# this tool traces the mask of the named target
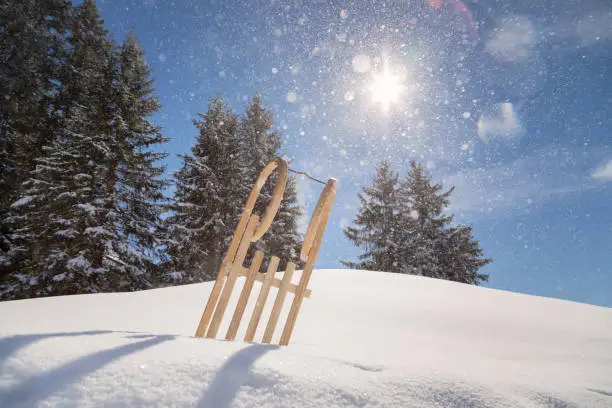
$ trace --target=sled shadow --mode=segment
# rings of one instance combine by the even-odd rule
[[[0,390],[0,406],[13,407],[23,406],[27,407],[34,406],[51,395],[77,382],[84,377],[118,359],[175,338],[170,335],[152,336],[148,339],[135,342],[94,353],[71,361],[56,368],[39,373],[13,386]],[[81,335],[102,334],[106,332],[82,332],[80,333],[62,333],[26,336],[15,339],[16,336],[1,340],[0,342],[7,342],[13,346],[7,349],[12,354],[21,347],[41,339],[49,337],[58,337],[74,335]]]
[[[199,408],[225,408],[230,407],[241,386],[251,381],[253,376],[250,371],[252,365],[267,352],[278,349],[280,346],[269,345],[253,344],[233,354],[217,373],[209,386],[204,392],[196,406]]]
[[[82,336],[108,334],[113,332],[100,330],[98,331],[66,332],[36,334],[20,335],[16,335],[8,337],[0,338],[0,367],[13,355],[17,353],[20,349],[24,348],[36,342],[49,338]]]

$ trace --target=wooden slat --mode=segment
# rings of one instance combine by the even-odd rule
[[[250,240],[257,224],[259,220],[258,215],[252,215],[249,220],[242,240],[241,241],[235,258],[227,278],[222,292],[211,322],[205,337],[211,338],[215,338],[218,331],[236,280],[238,276],[250,245]]]
[[[238,224],[231,242],[218,273],[217,277],[195,334],[196,337],[203,337],[205,333],[220,295],[227,275],[236,255],[238,247],[242,240],[248,221],[250,215],[250,211],[245,211],[242,216]]]
[[[262,285],[245,335],[245,341],[252,342],[254,337],[263,311],[270,289],[273,280],[280,261],[279,257],[273,256],[270,261],[270,263],[267,271],[263,278],[263,283]]]
[[[294,263],[288,262],[286,270],[281,285],[278,291],[264,335],[262,343],[268,344],[271,342],[287,292],[288,285],[291,280],[295,267]]]
[[[303,299],[322,241],[323,236],[328,220],[336,193],[336,181],[332,178],[328,183],[331,187],[331,194],[327,197],[320,223],[317,227],[316,234],[309,252],[307,255],[307,261],[303,272],[291,307],[287,319],[286,323],[281,336],[280,345],[284,346],[288,345],[295,325],[296,320],[300,310]]]
[[[259,274],[259,269],[261,265],[264,255],[263,251],[257,251],[255,254],[250,267],[250,273],[245,282],[228,330],[225,339],[228,340],[234,340],[238,330],[252,290],[256,274]]]
[[[277,278],[273,278],[270,286],[278,288],[281,286],[282,280]],[[290,283],[288,287],[288,292],[296,293],[298,286],[297,284]],[[242,267],[240,271],[240,275],[247,277],[249,274],[249,268]],[[266,274],[259,273],[255,278],[256,281],[264,282]],[[311,294],[311,289],[307,289],[304,296],[309,298]],[[284,273],[284,271],[277,271],[274,273],[279,274]]]

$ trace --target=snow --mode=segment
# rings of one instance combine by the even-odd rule
[[[62,274],[58,274],[53,277],[53,280],[58,282],[63,280],[65,279],[67,275],[64,273],[60,273]]]
[[[77,207],[83,210],[91,215],[95,213],[97,210],[98,209],[94,206],[88,203],[84,203],[86,204],[77,204]]]
[[[78,257],[70,259],[67,263],[67,267],[70,269],[86,269],[90,267],[90,263],[89,262],[86,258],[81,255],[78,256]]]
[[[525,295],[412,276],[348,270],[316,270],[311,280],[312,297],[305,300],[290,347],[282,347],[192,338],[212,284],[206,283],[131,293],[85,295],[5,302],[0,305],[0,407],[70,406],[157,407],[365,406],[434,407],[609,407],[612,403],[612,309]],[[227,328],[230,312],[220,330]]]
[[[110,234],[108,230],[107,229],[103,227],[98,226],[96,227],[89,227],[85,229],[85,234],[93,236],[97,236],[101,235],[102,236],[108,235]]]
[[[60,237],[68,238],[72,238],[78,235],[78,233],[75,229],[69,228],[71,229],[61,230],[55,232],[55,236]]]
[[[57,198],[58,199],[62,199],[67,197],[70,198],[76,198],[77,196],[78,195],[74,192],[70,191],[71,192],[64,192],[58,195]]]
[[[29,196],[29,195],[23,197],[11,204],[11,208],[16,208],[27,205],[28,204],[34,200],[36,198],[33,196]]]

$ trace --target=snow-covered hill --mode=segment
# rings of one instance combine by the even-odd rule
[[[66,406],[71,407],[230,407],[388,406],[414,407],[612,407],[612,309],[500,291],[411,276],[344,270],[317,270],[311,280],[312,299],[306,299],[291,344],[288,348],[192,338],[211,285],[200,284],[134,293],[75,296],[0,303],[0,407]]]

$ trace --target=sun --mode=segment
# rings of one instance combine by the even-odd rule
[[[370,95],[371,93],[372,102],[379,104],[383,112],[387,113],[392,105],[397,104],[400,100],[400,98],[404,91],[404,85],[401,77],[392,73],[386,63],[383,71],[374,75],[372,79],[372,82],[369,87]]]

